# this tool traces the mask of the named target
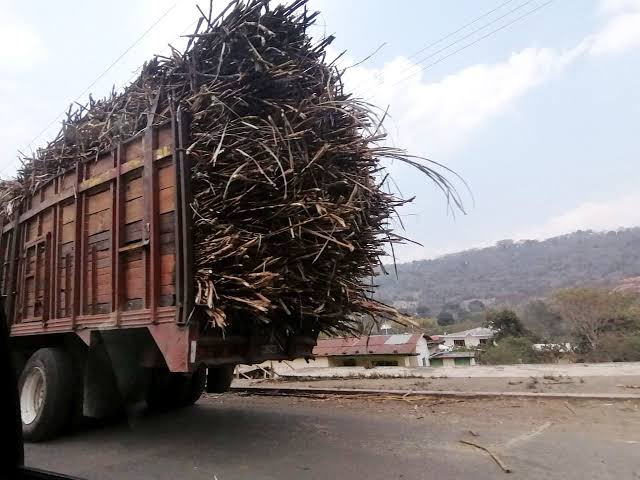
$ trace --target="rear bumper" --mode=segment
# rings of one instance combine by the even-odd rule
[[[312,357],[312,350],[316,343],[316,338],[308,336],[290,336],[284,344],[275,343],[270,337],[229,335],[223,337],[219,335],[210,335],[199,333],[195,325],[187,327],[167,323],[165,324],[151,325],[147,327],[153,338],[157,347],[170,371],[175,372],[186,372],[193,371],[196,366],[203,363],[209,366],[215,366],[235,364],[253,364],[271,360],[292,360],[296,358]]]
[[[313,348],[317,342],[313,337],[295,336],[289,337],[285,345],[274,343],[267,337],[241,337],[229,336],[225,338],[213,337],[201,337],[196,340],[192,340],[190,348],[190,363],[195,364],[203,363],[209,366],[213,366],[229,364],[253,364],[271,360],[292,360],[296,358],[311,357]]]

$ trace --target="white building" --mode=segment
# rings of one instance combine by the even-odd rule
[[[447,349],[456,348],[474,348],[483,345],[489,344],[493,336],[493,332],[490,328],[478,327],[473,329],[441,335],[437,336],[443,341],[443,346]]]
[[[313,351],[316,361],[321,361],[324,357],[330,367],[343,366],[399,366],[408,367],[429,366],[429,352],[428,339],[422,334],[395,334],[393,335],[375,335],[359,337],[320,339]]]
[[[243,373],[258,369],[263,372],[270,371],[277,373],[286,373],[292,370],[314,367],[365,367],[388,366],[413,367],[426,367],[430,365],[429,360],[430,354],[439,351],[437,346],[441,341],[434,342],[430,337],[422,334],[395,334],[391,335],[376,335],[357,337],[347,337],[319,339],[313,350],[314,358],[307,360],[300,358],[290,361],[267,361],[257,366],[241,365],[238,370]]]
[[[432,354],[430,358],[430,366],[435,367],[448,367],[471,366],[476,366],[475,352],[471,351],[463,351],[459,352],[451,351],[443,351]]]

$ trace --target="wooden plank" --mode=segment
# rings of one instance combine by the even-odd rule
[[[159,148],[167,147],[171,148],[173,145],[173,133],[171,125],[166,125],[168,126],[157,129],[156,133],[157,139],[156,141]]]
[[[57,306],[59,294],[59,277],[57,273],[59,266],[59,254],[61,217],[61,208],[60,204],[57,204],[52,208],[54,216],[52,238],[52,243],[49,249],[49,254],[51,258],[50,271],[48,275],[52,280],[50,288],[50,298],[48,307],[49,311],[49,318],[53,319],[57,318],[58,311]],[[56,184],[56,189],[59,187],[60,177],[55,180]]]
[[[73,242],[75,235],[75,222],[69,222],[71,223],[63,224],[61,232],[60,241],[66,244],[68,242]]]
[[[159,195],[159,214],[163,214],[174,211],[175,208],[174,201],[175,192],[173,187],[160,190]]]
[[[16,289],[18,293],[15,312],[13,319],[14,323],[19,323],[24,317],[24,306],[25,284],[26,262],[25,257],[21,255],[17,255],[19,259],[16,285]],[[18,241],[19,248],[18,252],[22,251],[23,246],[26,238],[26,228],[22,227],[19,224],[17,230],[19,232]]]
[[[65,257],[65,266],[64,289],[64,304],[65,306],[63,316],[65,317],[71,315],[72,311],[72,306],[70,303],[72,296],[72,282],[73,262],[73,258],[71,254],[67,254]]]
[[[131,172],[142,167],[143,163],[141,158],[136,158],[138,159],[127,161],[128,162],[122,164],[121,167],[121,172],[122,174],[126,173]]]
[[[19,225],[11,231],[5,234],[10,236],[11,240],[8,261],[9,261],[9,265],[7,273],[7,281],[5,293],[7,296],[7,300],[5,303],[5,307],[7,314],[7,318],[10,324],[16,321],[14,317],[15,313],[17,298],[15,292],[18,270],[18,259],[21,248],[20,238],[21,238],[22,229]]]
[[[45,186],[41,187],[42,195],[42,201],[46,201],[53,198],[57,195],[57,177],[54,177],[45,184]]]
[[[175,233],[175,211],[171,211],[173,212],[168,212],[161,214],[159,219],[160,223],[160,233]]]
[[[53,208],[55,207],[50,207],[41,213],[40,217],[41,219],[41,235],[45,235],[53,231],[54,225],[54,221]]]
[[[89,299],[90,297],[91,310],[84,310],[87,311],[91,311],[93,314],[93,306],[98,302],[96,297],[97,293],[97,269],[93,268],[89,269],[88,267],[87,273],[87,277],[91,279],[90,294]],[[88,246],[89,252],[91,259],[91,264],[95,266],[96,260],[96,251],[95,246]]]
[[[133,160],[143,160],[143,149],[142,140],[141,138],[124,145],[124,158],[123,165]]]
[[[19,217],[19,222],[23,222],[38,214],[41,211],[78,194],[78,193],[86,191],[111,180],[117,175],[117,170],[112,168],[95,177],[82,181],[76,182],[76,176],[75,172],[65,173],[62,187],[60,193],[46,200],[42,201],[36,193],[31,199],[31,205],[27,205],[26,211]],[[139,169],[143,166],[143,160],[141,154],[133,159],[129,160],[121,165],[121,173],[124,174]],[[13,227],[13,223],[3,226],[3,232],[9,231]],[[154,161],[164,157],[157,157],[160,153],[164,154],[166,152],[153,152]],[[35,205],[32,201],[36,199]]]
[[[125,263],[124,262],[124,267],[129,271],[131,270],[138,269],[142,270],[144,267],[144,263],[143,259],[135,259],[137,260],[132,260]]]
[[[113,168],[114,164],[114,157],[112,152],[110,152],[105,155],[101,157],[97,160],[93,160],[86,163],[86,168],[87,172],[85,178],[90,178],[95,177],[99,175],[104,172],[109,171]]]
[[[107,230],[88,236],[87,241],[88,245],[92,245],[100,243],[104,245],[98,246],[95,248],[104,249],[109,249],[109,242],[111,238],[111,231]]]
[[[60,188],[60,192],[73,191],[75,184],[75,175],[73,171],[63,174],[61,177]]]
[[[88,216],[86,227],[86,234],[91,235],[111,229],[111,210],[105,210]]]
[[[43,251],[42,256],[43,254],[42,291],[42,316],[43,326],[45,326],[50,316],[50,298],[52,282],[51,281],[51,268],[53,251],[52,248],[52,233],[48,232],[46,235],[46,240],[42,246]]]
[[[75,203],[71,203],[73,204],[61,205],[62,215],[61,213],[62,223],[64,225],[75,222]]]
[[[26,242],[31,241],[37,238],[38,236],[38,218],[29,219],[26,225],[26,236],[25,240]]]
[[[86,191],[103,184],[113,179],[116,173],[114,169],[110,169],[102,173],[91,178],[85,180],[81,182],[78,186],[78,191],[82,192]]]
[[[98,276],[111,275],[111,271],[110,258],[106,256],[106,258],[96,260],[95,263],[97,274]],[[94,264],[93,260],[88,263],[88,269],[92,271]]]
[[[142,220],[144,213],[144,202],[143,198],[137,198],[127,202],[125,202],[125,224],[129,224],[136,221]]]
[[[123,309],[124,311],[139,310],[143,309],[143,300],[140,296],[135,298],[128,298],[125,303]]]
[[[41,284],[41,280],[42,258],[40,244],[33,247],[35,253],[34,282],[34,291],[35,297],[37,300],[40,296]],[[39,302],[35,301],[33,307],[33,317],[39,316],[38,303]]]
[[[87,208],[86,213],[89,215],[103,211],[111,209],[112,205],[112,195],[110,190],[105,190],[91,194],[87,194]]]
[[[171,273],[164,273],[160,275],[160,285],[163,286],[169,286],[173,287],[175,277],[172,271]]]
[[[176,302],[176,298],[175,293],[172,292],[171,294],[162,294],[162,292],[160,296],[159,305],[162,307],[170,306],[174,306]]]
[[[174,166],[170,164],[170,165],[158,169],[158,187],[160,190],[168,188],[175,187],[175,170]]]
[[[125,200],[128,201],[139,198],[143,197],[143,182],[142,177],[138,177],[129,179],[125,183]]]
[[[29,209],[35,209],[39,208],[42,204],[42,189],[41,189],[37,191],[29,198],[30,202]]]
[[[142,220],[140,220],[135,222],[128,224],[124,226],[124,240],[123,238],[124,243],[129,243],[141,240],[143,231],[142,226]]]

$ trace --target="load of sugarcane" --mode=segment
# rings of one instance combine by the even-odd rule
[[[174,49],[169,57],[157,56],[144,66],[138,78],[121,93],[113,92],[109,97],[69,111],[57,138],[29,158],[24,158],[16,181],[3,183],[0,196],[5,214],[10,214],[15,202],[46,180],[142,131],[147,125],[147,113],[155,102],[154,122],[164,123],[178,106],[190,112],[190,144],[185,152],[191,159],[192,205],[194,238],[196,307],[207,314],[211,326],[225,328],[240,317],[285,335],[304,329],[333,334],[353,331],[362,315],[402,321],[403,317],[392,308],[373,299],[373,278],[389,245],[405,240],[391,230],[390,220],[395,210],[406,202],[385,188],[387,177],[381,162],[392,158],[415,166],[448,193],[452,185],[426,162],[384,145],[384,134],[374,107],[347,94],[341,80],[342,72],[326,58],[326,48],[332,41],[331,36],[315,43],[307,33],[318,13],[308,13],[305,0],[273,8],[267,0],[233,1],[217,19],[201,10],[201,19],[184,52]]]

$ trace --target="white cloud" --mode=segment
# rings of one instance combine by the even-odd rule
[[[600,10],[605,14],[614,14],[622,12],[631,11],[636,11],[640,10],[640,0],[602,0],[600,3]]]
[[[44,45],[35,29],[15,16],[6,3],[0,3],[0,71],[19,71],[28,69],[32,67],[45,55],[46,51]]]
[[[595,56],[610,54],[620,53],[631,49],[640,47],[640,10],[624,11],[613,16],[607,23],[604,28],[591,37],[585,40],[586,44],[590,44],[589,53]]]
[[[391,121],[387,124],[395,142],[413,152],[442,159],[472,140],[475,133],[512,108],[520,98],[560,73],[572,63],[588,54],[594,57],[621,52],[640,47],[640,0],[603,0],[599,6],[604,18],[604,27],[587,37],[575,47],[567,50],[548,48],[527,48],[511,54],[505,61],[491,64],[478,64],[467,67],[434,82],[426,82],[421,68],[404,57],[398,57],[379,68],[360,66],[347,70],[345,80],[348,88],[355,89],[356,94],[380,106],[390,106]],[[345,58],[341,63],[344,67],[352,62]]]
[[[364,96],[372,94],[374,102],[379,105],[390,105],[390,113],[403,137],[397,139],[405,147],[423,154],[435,155],[440,158],[470,139],[470,135],[489,121],[509,109],[517,99],[562,70],[576,55],[575,51],[560,52],[553,49],[527,48],[510,56],[506,61],[492,64],[478,64],[463,69],[436,82],[426,83],[416,66],[403,57],[396,58],[379,69],[359,67],[346,71],[347,86],[358,86],[358,92]],[[407,78],[410,71],[419,73]]]
[[[552,218],[540,225],[534,226],[511,237],[515,239],[542,239],[560,235],[579,230],[613,230],[623,227],[631,227],[640,225],[640,193],[635,192],[618,197],[602,201],[588,201]]]

